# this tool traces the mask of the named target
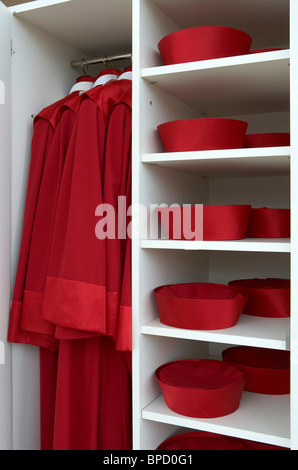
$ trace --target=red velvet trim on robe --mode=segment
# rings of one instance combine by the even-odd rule
[[[71,328],[75,325],[78,329],[88,331],[99,333],[105,333],[106,329],[106,318],[100,313],[106,311],[105,287],[100,285],[52,277],[47,276],[46,287],[44,298],[44,303],[47,307],[47,314],[53,323],[59,324],[63,320],[63,325]],[[59,310],[56,308],[59,304]]]

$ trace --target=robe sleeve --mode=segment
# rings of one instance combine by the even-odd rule
[[[116,229],[115,238],[107,237],[106,243],[107,253],[107,333],[114,338],[120,350],[131,350],[131,241],[128,237],[127,232],[128,221],[127,216],[127,209],[131,202],[130,192],[131,184],[131,135],[132,131],[131,108],[124,103],[119,103],[112,112],[109,122],[107,133],[105,159],[104,198],[104,202],[112,206],[115,212],[115,225]]]
[[[27,273],[21,314],[20,325],[22,329],[29,331],[54,337],[55,331],[55,325],[41,318],[41,314],[49,259],[57,202],[64,166],[65,158],[73,129],[76,115],[71,109],[66,108],[57,127],[44,169],[43,176],[40,186],[40,189],[31,241],[30,252],[28,258]]]
[[[16,343],[22,343],[49,348],[56,349],[56,342],[47,337],[42,337],[33,333],[21,329],[20,324],[20,317],[22,306],[28,259],[31,243],[32,234],[40,188],[41,181],[47,156],[54,136],[54,130],[48,120],[44,119],[38,119],[35,125],[32,139],[31,152],[31,158],[24,216],[21,244],[13,294],[8,334],[8,341]]]

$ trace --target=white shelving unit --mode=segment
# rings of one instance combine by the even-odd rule
[[[292,138],[291,147],[263,148],[196,152],[164,153],[156,126],[171,120],[199,117],[232,117],[248,121],[248,133],[267,132],[294,132],[294,123],[297,118],[296,100],[297,68],[290,65],[297,54],[297,40],[294,25],[298,9],[293,1],[197,1],[141,0],[134,3],[134,127],[134,160],[133,189],[134,203],[144,205],[151,211],[150,204],[250,204],[254,207],[292,207],[292,239],[249,239],[233,241],[198,242],[143,238],[134,242],[133,252],[134,320],[134,440],[136,448],[147,449],[156,448],[162,440],[179,431],[191,429],[209,431],[297,449],[298,441],[296,393],[297,371],[295,352],[297,341],[297,307],[295,303],[295,287],[292,291],[291,319],[267,319],[242,315],[236,327],[218,331],[195,331],[172,328],[160,323],[153,292],[156,286],[178,282],[214,282],[227,283],[233,279],[248,277],[291,277],[292,281],[297,275],[297,229],[294,216],[297,199],[294,175],[296,171],[297,138]],[[289,396],[273,396],[244,393],[239,409],[231,415],[211,420],[193,419],[181,416],[168,409],[156,381],[154,373],[156,368],[166,362],[177,359],[218,356],[229,345],[244,345],[292,351],[292,390]],[[167,66],[163,65],[157,47],[158,41],[171,32],[197,25],[224,25],[238,28],[250,33],[253,39],[252,49],[275,47],[283,50]]]
[[[12,291],[17,264],[30,156],[32,117],[44,107],[65,95],[83,70],[71,70],[70,61],[133,52],[133,202],[150,208],[150,204],[171,203],[229,204],[234,202],[271,207],[292,207],[292,240],[246,240],[234,242],[171,242],[167,240],[134,239],[133,244],[133,418],[134,448],[153,450],[165,439],[181,429],[200,429],[298,449],[298,366],[296,358],[298,339],[298,292],[295,286],[298,275],[298,135],[296,130],[298,119],[298,34],[296,30],[298,7],[296,0],[169,0],[37,0],[7,9],[0,4],[1,48],[0,77],[11,97],[5,109],[0,104],[1,140],[6,142],[5,157],[1,158],[1,175],[7,183],[1,186],[5,231],[1,229],[0,341],[4,340],[9,312],[7,287],[10,281]],[[290,396],[274,397],[244,394],[239,410],[233,415],[214,420],[193,420],[172,413],[165,405],[154,375],[156,368],[167,361],[189,357],[218,356],[223,348],[232,344],[292,350],[292,392]],[[160,324],[152,290],[165,283],[204,281],[224,283],[242,277],[263,277],[268,276],[291,277],[293,285],[291,318],[277,321],[243,316],[235,327],[225,331],[202,332],[173,329]],[[39,449],[39,350],[23,345],[5,344],[6,359],[5,370],[0,364],[0,448]],[[165,121],[201,116],[236,117],[247,121],[249,132],[292,131],[291,147],[164,154],[156,127]],[[171,32],[191,26],[224,24],[247,31],[253,38],[253,48],[280,47],[284,50],[223,59],[169,66],[163,66],[157,47],[158,41]],[[9,144],[8,114],[12,113],[12,138]],[[11,273],[7,256],[11,246]],[[137,230],[138,216],[133,221]]]

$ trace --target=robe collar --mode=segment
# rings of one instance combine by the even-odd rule
[[[117,80],[120,75],[121,75],[121,71],[117,69],[106,69],[101,72],[95,80],[93,87],[93,88],[97,86],[106,84],[107,83],[112,80]]]
[[[93,86],[95,79],[94,77],[88,76],[82,76],[84,77],[79,77],[76,82],[73,86],[70,91],[70,94],[76,91],[85,92],[91,89]]]
[[[122,73],[119,77],[118,80],[123,79],[133,80],[132,79],[132,67],[128,67],[124,69]]]

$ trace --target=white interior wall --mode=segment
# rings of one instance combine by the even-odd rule
[[[11,200],[10,202],[11,186],[11,98],[10,75],[10,14],[4,6],[0,2],[0,115],[0,143],[1,147],[0,160],[0,450],[9,450],[12,445],[12,422],[11,417],[12,407],[11,384],[11,346],[7,341],[7,333],[9,317],[10,299],[10,247],[11,241],[10,220]]]

